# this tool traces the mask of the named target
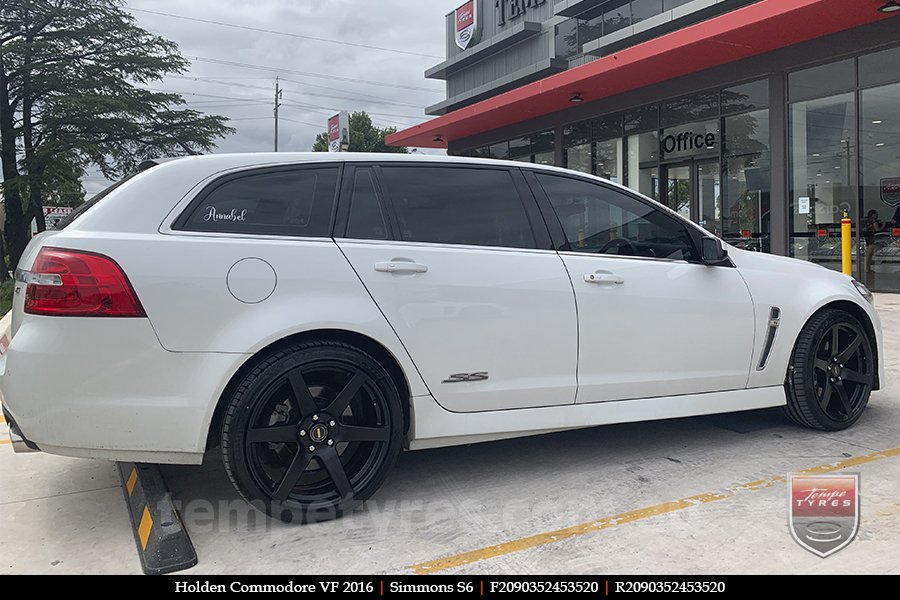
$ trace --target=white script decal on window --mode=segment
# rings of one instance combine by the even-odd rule
[[[233,209],[229,212],[225,213],[218,212],[215,207],[211,206],[206,209],[207,212],[204,217],[204,221],[209,221],[216,222],[223,221],[242,222],[246,221],[248,210],[246,209],[239,211],[237,209]]]

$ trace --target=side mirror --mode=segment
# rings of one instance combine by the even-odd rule
[[[704,264],[709,265],[716,265],[720,264],[726,260],[728,256],[727,251],[718,238],[708,237],[704,236],[701,240],[701,259]]]

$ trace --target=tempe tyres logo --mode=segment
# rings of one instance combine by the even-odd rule
[[[846,547],[854,538],[857,532],[859,523],[859,475],[821,475],[817,476],[791,475],[789,493],[791,534],[801,546],[820,557],[824,558]]]

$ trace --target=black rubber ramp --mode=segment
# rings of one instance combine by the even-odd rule
[[[144,573],[150,575],[165,574],[189,568],[197,564],[198,558],[188,534],[176,510],[167,487],[158,466],[149,464],[120,462],[118,466],[126,502],[128,506],[138,552]]]

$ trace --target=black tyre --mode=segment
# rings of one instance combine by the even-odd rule
[[[834,431],[847,428],[858,420],[866,406],[873,387],[875,374],[875,357],[872,344],[862,324],[853,316],[841,310],[824,310],[813,316],[800,333],[794,349],[786,380],[787,405],[784,410],[791,420],[803,426],[825,431]]]
[[[336,518],[358,506],[380,487],[401,449],[403,424],[402,410],[397,389],[386,370],[369,355],[349,345],[331,341],[311,341],[283,347],[259,362],[234,389],[234,393],[228,398],[221,436],[224,464],[230,479],[244,499],[273,517],[289,522],[314,522]]]

